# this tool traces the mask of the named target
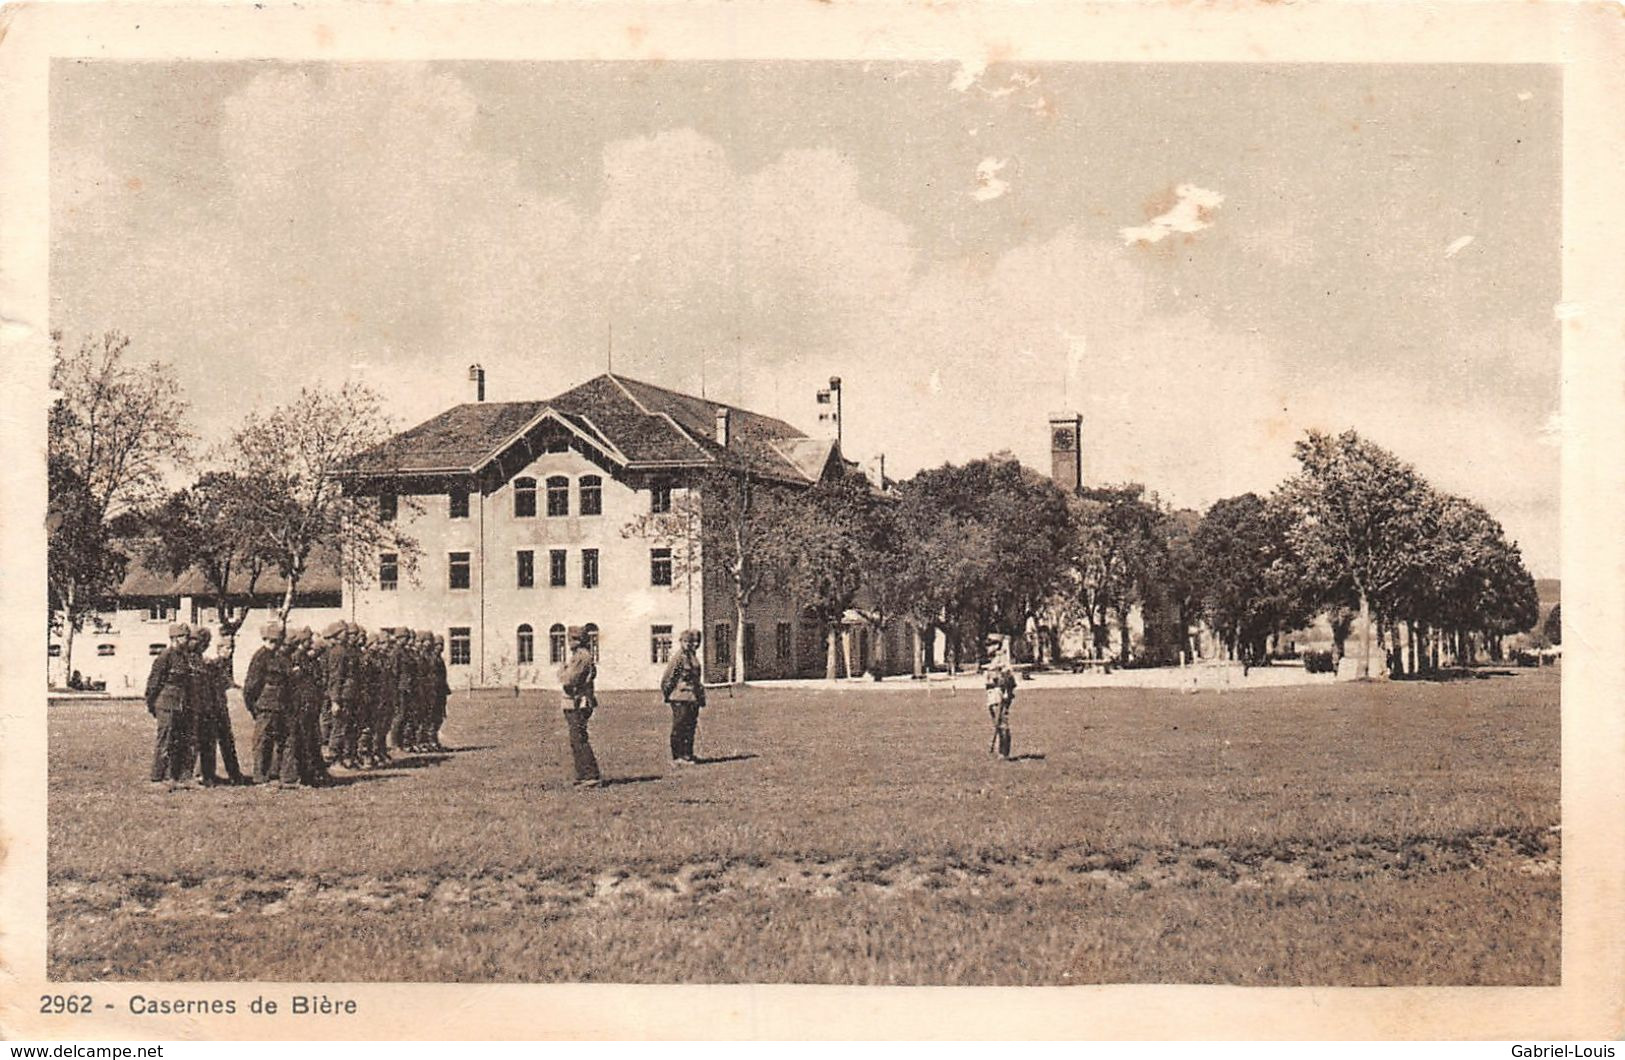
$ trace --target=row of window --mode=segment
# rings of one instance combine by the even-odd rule
[[[731,664],[733,651],[732,628],[729,623],[716,623],[712,635],[713,660],[718,667],[725,667]],[[775,631],[775,658],[781,666],[790,664],[793,656],[793,627],[791,622],[778,622]],[[754,664],[757,658],[756,627],[751,622],[744,625],[744,660],[747,665]]]
[[[466,551],[448,553],[448,587],[453,590],[471,589],[471,553]],[[670,587],[673,583],[673,562],[671,548],[652,548],[650,552],[650,585]],[[579,585],[584,588],[595,588],[601,581],[599,549],[581,549]],[[548,586],[565,588],[568,584],[568,555],[565,549],[548,549]],[[516,551],[516,585],[520,588],[533,588],[536,583],[535,551],[527,549]],[[379,568],[379,587],[385,591],[396,591],[399,585],[399,556],[395,552],[380,555]]]
[[[545,479],[545,510],[548,517],[564,517],[570,515],[570,479],[561,475]],[[597,516],[602,514],[602,477],[595,475],[583,475],[577,481],[577,510],[581,516]],[[520,518],[534,518],[538,511],[538,482],[535,478],[522,477],[514,480],[514,516]],[[650,489],[650,512],[655,513],[669,512],[671,507],[671,485],[657,482]],[[468,489],[455,489],[449,492],[449,516],[453,519],[469,518],[470,496]],[[381,520],[388,522],[398,517],[398,497],[391,492],[379,495],[379,512]]]

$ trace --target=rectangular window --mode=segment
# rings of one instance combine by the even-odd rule
[[[569,515],[569,480],[563,476],[548,477],[546,484],[547,504],[547,516],[552,517],[560,517]]]
[[[395,591],[398,586],[398,554],[381,554],[379,562],[379,588],[384,591]]]
[[[563,453],[569,451],[569,436],[560,434],[549,436],[544,442],[544,451],[548,453]]]
[[[536,513],[536,481],[531,478],[521,478],[514,481],[514,513],[517,518],[535,517]]]
[[[650,554],[651,586],[669,586],[673,585],[672,550],[668,548],[652,548]]]
[[[471,649],[471,632],[469,627],[451,627],[448,632],[449,661],[450,665],[470,665],[472,656]]]
[[[534,550],[520,550],[516,552],[517,574],[517,587],[522,588],[531,588],[535,585]]]
[[[554,587],[562,587],[567,584],[566,571],[566,550],[555,550],[549,552],[550,569],[549,584]]]
[[[115,645],[108,643],[104,643],[97,646],[97,653],[98,657],[111,657],[115,655]]]
[[[149,646],[149,656],[156,656],[162,653],[166,646],[164,643],[151,643]]]
[[[714,658],[718,667],[727,667],[730,661],[730,646],[729,625],[725,623],[717,623],[714,628],[713,642],[714,646]]]
[[[602,514],[602,480],[600,476],[588,475],[580,478],[578,485],[580,514],[584,516],[596,516]]]
[[[599,584],[599,549],[582,549],[582,568],[581,583],[584,588],[593,588]]]
[[[782,664],[786,664],[790,662],[792,654],[793,636],[792,624],[788,622],[779,622],[776,627],[775,650],[777,660]]]
[[[756,632],[754,624],[747,623],[744,628],[744,659],[747,664],[754,664],[756,656]]]
[[[663,664],[669,662],[673,646],[673,627],[669,625],[653,625],[651,629],[651,663]]]
[[[651,486],[650,495],[650,512],[658,514],[671,512],[672,490],[670,483],[666,482],[656,482]]]
[[[392,522],[397,518],[398,510],[397,496],[393,493],[380,493],[379,498],[379,520],[385,522]]]
[[[449,516],[453,519],[463,519],[468,518],[470,509],[469,500],[469,492],[465,489],[453,489],[449,495]]]
[[[154,622],[165,622],[169,621],[170,615],[170,609],[167,602],[157,602],[150,605],[148,609],[148,620]]]
[[[470,552],[454,552],[449,554],[449,588],[455,590],[465,590],[470,588],[471,584]]]

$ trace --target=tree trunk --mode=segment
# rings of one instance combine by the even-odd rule
[[[837,627],[833,624],[826,624],[826,668],[825,679],[831,681],[838,680],[837,641]]]
[[[1130,660],[1130,644],[1127,609],[1118,611],[1118,629],[1120,641],[1119,646],[1119,658],[1122,665],[1126,666]]]
[[[736,599],[736,619],[734,633],[733,665],[730,683],[743,684],[748,680],[745,657],[745,603]]]
[[[73,670],[72,664],[74,641],[77,624],[77,616],[74,608],[76,595],[76,585],[69,585],[65,597],[64,623],[63,676],[64,685],[71,681]]]
[[[911,638],[912,654],[912,676],[921,679],[924,675],[924,646],[920,626],[912,621],[907,624]]]
[[[1360,592],[1360,600],[1359,619],[1361,626],[1361,653],[1359,665],[1359,678],[1364,679],[1370,679],[1371,619],[1369,600],[1366,593]]]
[[[288,578],[283,600],[279,609],[279,619],[285,626],[291,612],[297,584],[297,576]]]

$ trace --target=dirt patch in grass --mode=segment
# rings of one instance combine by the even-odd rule
[[[673,870],[632,864],[579,875],[529,869],[458,876],[353,874],[266,880],[231,874],[171,879],[149,876],[56,879],[50,888],[53,918],[93,919],[111,915],[164,919],[320,912],[325,914],[463,907],[500,911],[559,913],[630,903],[681,903],[692,906],[728,896],[887,897],[926,889],[945,897],[978,897],[1003,890],[1076,887],[1142,891],[1171,888],[1281,890],[1304,884],[1382,879],[1412,879],[1465,872],[1508,871],[1535,878],[1559,873],[1561,835],[1554,829],[1543,832],[1409,838],[1397,841],[1282,844],[1266,848],[1221,849],[1213,846],[1104,851],[1082,847],[980,858],[904,857],[726,859],[689,862]]]

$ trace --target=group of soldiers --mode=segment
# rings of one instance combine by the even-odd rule
[[[264,643],[251,660],[242,687],[244,702],[255,722],[251,759],[252,781],[289,787],[331,784],[331,766],[360,770],[389,765],[393,750],[444,751],[439,738],[449,693],[442,639],[427,631],[388,628],[372,635],[354,623],[334,622],[317,634],[307,627],[290,629],[274,621],[261,630]],[[177,624],[170,626],[170,645],[154,659],[147,686],[147,706],[158,722],[152,781],[172,787],[250,782],[238,763],[226,702],[226,689],[232,684],[230,638],[223,638],[217,655],[206,657],[210,631]],[[215,773],[216,747],[228,774],[224,780]]]

